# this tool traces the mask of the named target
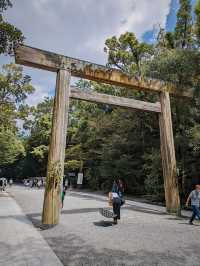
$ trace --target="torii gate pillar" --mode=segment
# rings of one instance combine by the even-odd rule
[[[173,133],[172,121],[171,114],[170,97],[168,92],[160,92],[160,96],[161,112],[159,115],[160,137],[161,147],[161,152],[163,172],[165,195],[166,206],[167,212],[172,213],[176,213],[179,217],[180,213],[180,200],[178,186],[176,171],[176,162],[174,142]]]
[[[64,70],[60,69],[57,73],[56,88],[54,102],[52,124],[49,152],[48,158],[47,175],[45,191],[43,207],[42,222],[44,224],[53,225],[58,224],[59,220],[59,216],[61,199],[61,183],[64,172],[64,163],[66,140],[66,135],[68,119],[69,100],[70,90],[70,73],[68,70]]]

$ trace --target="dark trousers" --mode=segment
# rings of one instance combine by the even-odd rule
[[[119,198],[113,198],[113,212],[116,216],[117,219],[120,219],[120,213],[121,203],[121,199]]]
[[[200,210],[198,206],[193,205],[191,206],[192,208],[193,213],[192,211],[192,218],[191,216],[190,222],[194,222],[193,221],[197,215],[198,219],[200,219]]]

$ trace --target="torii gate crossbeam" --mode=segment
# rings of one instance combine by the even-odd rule
[[[115,96],[101,93],[91,92],[85,92],[71,86],[70,91],[70,98],[75,99],[82,100],[90,102],[106,104],[116,106],[122,107],[130,109],[133,109],[145,111],[159,113],[161,113],[161,107],[159,102],[155,103],[147,102],[128,98]]]

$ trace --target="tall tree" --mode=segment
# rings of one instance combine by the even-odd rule
[[[197,0],[197,2],[195,8],[196,21],[195,24],[195,33],[198,46],[200,46],[200,0]]]
[[[172,32],[166,32],[165,29],[161,28],[160,29],[157,36],[156,50],[154,50],[154,52],[157,51],[155,52],[160,52],[161,49],[161,53],[164,48],[164,50],[167,49],[174,49],[175,47],[174,33]]]
[[[6,129],[6,131],[4,128],[0,127],[0,168],[4,168],[9,165],[14,163],[21,156],[23,157],[25,154],[25,150],[22,142],[19,137],[14,134],[10,129]]]
[[[27,159],[26,163],[31,164],[36,166],[36,169],[34,170],[34,174],[43,176],[47,173],[46,172],[47,159],[48,155],[49,139],[51,128],[52,113],[53,105],[53,99],[47,98],[44,99],[44,100],[35,107],[32,108],[31,113],[30,119],[27,120],[24,126],[29,132],[29,137],[28,137],[26,149],[27,149]]]
[[[7,8],[12,7],[12,4],[10,0],[0,0],[0,54],[2,54],[3,53],[12,55],[14,51],[15,46],[23,42],[24,38],[24,37],[21,31],[13,25],[6,21],[5,20],[3,17],[3,12],[7,10]]]
[[[34,92],[34,88],[31,84],[31,79],[28,75],[23,75],[23,68],[14,64],[3,65],[0,75],[0,114],[1,112],[0,120],[0,124],[6,128],[12,129],[16,128],[16,119],[23,118],[28,115],[28,107],[25,103],[25,99],[26,99],[28,95]]]
[[[141,76],[142,74],[141,62],[146,59],[152,54],[152,46],[144,42],[140,43],[137,39],[134,33],[129,32],[125,32],[127,33],[121,35],[118,39],[114,35],[113,37],[106,40],[105,45],[104,51],[109,54],[108,55],[108,65],[116,67],[129,74]]]
[[[179,9],[177,13],[177,20],[175,30],[175,38],[176,46],[180,48],[187,48],[191,47],[192,39],[192,17],[191,13],[192,9],[191,2],[190,0],[181,0],[179,1],[180,5]]]
[[[29,107],[26,105],[25,100],[29,94],[31,94],[34,90],[33,86],[30,83],[30,76],[23,75],[22,68],[13,64],[3,66],[2,71],[0,74],[0,138],[0,168],[3,168],[4,174],[8,173],[8,169],[11,169],[14,163],[25,155],[25,152],[23,142],[19,135],[19,131],[17,127],[17,120],[27,118],[29,111]],[[10,173],[14,171],[13,168]]]

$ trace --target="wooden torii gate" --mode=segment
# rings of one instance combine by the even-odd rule
[[[186,88],[179,89],[173,84],[167,84],[157,80],[138,79],[134,77],[131,77],[116,69],[112,69],[85,61],[26,46],[22,45],[17,48],[15,52],[15,57],[16,63],[50,71],[57,72],[56,87],[54,102],[53,113],[52,126],[48,158],[47,175],[47,179],[44,198],[42,220],[43,224],[53,225],[59,223],[60,203],[60,185],[64,171],[64,166],[67,126],[68,121],[69,99],[71,98],[114,105],[129,108],[158,113],[160,130],[161,152],[164,181],[166,208],[169,213],[180,213],[180,203],[178,187],[176,175],[176,162],[171,115],[170,98],[169,94],[180,97],[192,97],[192,92]],[[129,88],[133,89],[149,91],[159,93],[160,98],[160,102],[156,103],[145,102],[126,98],[91,92],[87,93],[70,87],[70,81],[71,75],[82,78]]]

